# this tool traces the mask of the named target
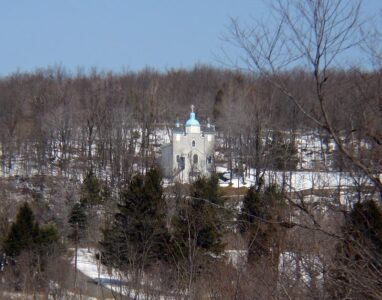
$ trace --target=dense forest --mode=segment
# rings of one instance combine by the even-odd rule
[[[379,51],[364,43],[364,55],[374,62],[373,68],[338,67],[334,59],[354,44],[349,37],[360,28],[354,26],[359,8],[330,1],[291,2],[292,11],[280,1],[275,31],[260,26],[251,31],[233,19],[231,40],[246,56],[246,69],[213,67],[199,64],[192,69],[153,70],[116,73],[97,70],[70,72],[61,66],[24,73],[19,72],[0,78],[0,290],[4,299],[86,299],[218,299],[381,299],[382,295],[382,122],[382,71]],[[162,145],[171,141],[175,121],[185,122],[190,110],[190,105],[194,105],[198,119],[205,125],[208,119],[215,126],[216,138],[214,157],[215,173],[185,183],[162,177],[159,162]],[[312,34],[305,34],[308,27]]]
[[[263,137],[277,132],[287,134],[289,138],[305,132],[319,134],[326,142],[331,138],[324,129],[318,127],[266,79],[261,76],[200,66],[192,70],[171,71],[164,73],[147,70],[137,73],[117,74],[97,72],[87,75],[70,75],[60,68],[37,71],[32,74],[14,74],[4,78],[0,81],[1,121],[1,169],[3,174],[9,174],[17,167],[22,175],[58,173],[63,176],[79,178],[88,167],[93,166],[97,172],[104,172],[113,185],[128,179],[134,171],[132,167],[137,164],[146,168],[155,164],[155,151],[164,133],[169,136],[177,118],[185,120],[191,104],[196,105],[198,117],[206,122],[210,117],[223,140],[221,146],[240,155],[247,166],[254,167],[261,163],[258,157]],[[326,96],[331,99],[326,108],[336,130],[346,143],[369,142],[371,148],[380,142],[380,109],[381,73],[356,70],[342,71],[333,70],[329,75],[330,81],[326,89]],[[320,119],[320,109],[315,97],[307,87],[314,84],[312,75],[300,70],[292,70],[282,75],[284,84],[302,100],[305,109]],[[368,165],[378,153],[371,153],[363,158]],[[158,130],[162,130],[162,135],[158,135]]]

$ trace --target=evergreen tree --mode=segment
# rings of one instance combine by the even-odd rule
[[[80,203],[76,203],[72,208],[69,216],[69,220],[68,221],[72,230],[70,237],[72,239],[76,239],[76,240],[83,235],[87,227],[87,217],[84,205]]]
[[[210,254],[220,255],[225,247],[221,239],[227,225],[227,220],[231,219],[229,214],[224,206],[224,200],[219,192],[218,177],[214,173],[210,178],[200,177],[191,185],[190,195],[184,192],[177,194],[178,207],[172,220],[172,238],[171,249],[176,263],[178,275],[192,295],[192,286],[197,279],[202,273],[205,275],[212,271],[216,260]]]
[[[96,205],[101,204],[103,199],[102,196],[102,190],[101,185],[99,181],[92,170],[90,170],[86,172],[82,187],[81,196],[80,202],[85,205],[88,206]]]
[[[350,214],[350,217],[344,229],[347,235],[352,236],[351,240],[352,239],[361,241],[365,244],[369,244],[374,253],[382,253],[382,210],[375,201],[369,200],[362,203],[357,203],[354,207]]]
[[[48,225],[40,226],[38,228],[38,234],[35,239],[34,243],[36,250],[36,254],[39,255],[42,265],[42,267],[44,262],[41,260],[43,260],[48,256],[53,255],[56,250],[59,254],[60,251],[57,251],[57,247],[59,240],[59,233],[56,227],[57,226],[55,226],[51,224],[46,224]]]
[[[191,197],[180,209],[178,213],[173,220],[174,234],[175,242],[183,253],[189,252],[190,239],[193,240],[193,244],[204,251],[211,251],[217,254],[221,253],[224,247],[222,241],[222,237],[224,229],[224,222],[226,215],[226,211],[222,208],[224,205],[224,201],[219,191],[218,178],[215,173],[208,178],[200,177],[194,181],[191,188]]]
[[[255,222],[257,217],[261,214],[262,206],[262,200],[258,191],[257,193],[255,186],[251,186],[248,190],[246,194],[243,199],[243,205],[241,209],[241,213],[239,217],[239,225],[241,232],[245,232],[249,227],[251,225]]]
[[[3,248],[6,255],[13,258],[17,257],[24,250],[31,250],[33,251],[38,250],[40,254],[44,254],[44,249],[53,244],[58,242],[59,236],[58,232],[55,226],[51,225],[45,225],[40,227],[37,221],[35,221],[35,217],[28,203],[24,203],[20,208],[17,215],[16,220],[12,225],[9,233],[4,243]]]
[[[104,238],[101,244],[103,251],[103,256],[107,263],[125,266],[131,264],[137,265],[143,268],[149,265],[156,260],[166,260],[168,251],[166,249],[168,241],[168,237],[166,225],[166,209],[160,173],[156,169],[152,169],[145,175],[137,175],[132,178],[128,186],[120,195],[120,202],[118,206],[119,211],[115,216],[114,223],[103,231]]]
[[[51,225],[45,225],[40,227],[34,216],[33,212],[26,202],[19,210],[15,222],[12,223],[10,231],[4,243],[3,248],[4,252],[12,263],[12,270],[16,278],[14,282],[17,288],[21,282],[20,275],[28,276],[33,282],[35,288],[45,285],[48,280],[45,276],[44,272],[50,257],[57,257],[60,253],[58,245],[59,238],[59,234],[55,226]],[[18,257],[23,253],[27,254],[19,265]],[[28,260],[24,261],[26,257]]]
[[[285,207],[283,195],[275,185],[271,185],[266,188],[264,192],[259,192],[252,186],[247,192],[243,200],[243,206],[238,218],[239,222],[239,227],[242,234],[246,234],[249,238],[248,257],[248,262],[254,262],[262,258],[266,258],[272,261],[274,266],[277,265],[280,251],[282,237],[285,233],[285,228],[282,227],[283,221],[283,214]]]
[[[16,220],[11,226],[9,234],[4,243],[4,251],[7,256],[14,257],[18,256],[23,249],[31,248],[34,242],[38,235],[39,228],[37,223],[35,220],[34,215],[28,203],[24,203],[19,210],[17,215]]]
[[[349,299],[380,299],[382,296],[382,280],[380,275],[382,271],[382,209],[375,201],[371,200],[366,200],[368,201],[356,203],[351,211],[348,215],[342,230],[345,238],[338,243],[336,256],[335,265],[330,274],[333,280],[330,290],[334,298]]]

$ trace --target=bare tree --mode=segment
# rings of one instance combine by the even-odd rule
[[[335,116],[331,113],[332,101],[335,101],[336,94],[330,93],[330,87],[336,84],[332,71],[336,67],[342,63],[345,53],[349,50],[354,48],[364,41],[360,33],[360,1],[322,0],[307,1],[289,0],[279,0],[273,10],[275,18],[270,24],[274,24],[274,28],[264,24],[259,24],[252,28],[242,27],[236,19],[232,21],[230,42],[244,51],[243,61],[247,68],[256,72],[268,80],[290,100],[295,104],[305,117],[318,127],[326,131],[335,142],[342,155],[370,180],[382,196],[382,184],[379,176],[381,165],[379,160],[367,161],[361,159],[354,144],[347,143],[346,138],[351,132],[360,130],[360,128],[348,128],[344,130],[335,126]],[[311,88],[311,94],[314,100],[314,108],[308,108],[305,99],[291,89],[282,73],[295,68],[302,68],[310,73],[309,79],[312,84],[303,88]],[[381,144],[364,134],[361,138],[371,147],[380,149]],[[381,111],[376,107],[372,117],[381,120]],[[373,136],[380,135],[380,125],[376,127],[367,131],[374,132]],[[368,115],[367,108],[359,113]],[[344,111],[340,113],[348,113]]]
[[[244,51],[242,61],[245,67],[270,83],[288,99],[318,132],[321,138],[327,137],[335,142],[337,152],[342,156],[344,169],[354,178],[357,193],[347,190],[348,196],[359,201],[364,201],[377,196],[382,203],[382,184],[380,175],[382,168],[381,156],[382,112],[380,108],[380,98],[373,93],[378,93],[379,71],[364,72],[353,66],[345,67],[344,58],[349,51],[356,51],[360,45],[365,45],[365,36],[361,34],[360,1],[324,0],[279,0],[273,8],[273,19],[265,24],[260,23],[252,27],[243,26],[236,20],[232,20],[230,43]],[[328,203],[322,206],[326,214],[318,214],[314,207],[306,202],[303,195],[298,195],[298,201],[287,195],[288,202],[297,209],[300,228],[311,234],[321,233],[335,245],[341,247],[343,238],[346,233],[340,224],[327,224],[328,219],[344,222],[350,215],[346,207],[342,211],[335,209],[336,215],[330,215],[330,211],[335,205]],[[363,289],[365,283],[363,278],[371,278],[367,293],[378,299],[380,284],[377,279],[381,269],[373,264],[374,269],[364,269],[364,274],[357,273],[347,265],[343,266],[347,277],[355,286],[347,286],[346,292]],[[310,249],[305,247],[302,251],[308,251],[321,261],[323,266],[329,268],[336,260],[332,254],[319,247]],[[367,266],[374,263],[370,258],[373,248],[364,245],[354,250],[360,262],[348,259],[348,263],[359,263]],[[300,92],[288,77],[300,70],[305,77],[304,83],[297,87],[304,92]],[[338,278],[333,278],[330,269],[323,279],[335,286],[339,284]],[[368,230],[377,230],[367,223]],[[306,246],[316,242],[308,243],[306,238]],[[341,259],[347,259],[344,254]],[[314,288],[318,286],[313,282]]]

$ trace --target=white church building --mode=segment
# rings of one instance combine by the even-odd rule
[[[202,127],[196,117],[194,110],[194,106],[192,104],[190,116],[184,127],[180,125],[178,120],[172,133],[172,140],[170,144],[163,145],[161,149],[161,165],[164,177],[173,179],[174,181],[187,182],[191,181],[199,176],[208,175],[214,170],[214,155],[215,129],[208,121],[206,125]]]

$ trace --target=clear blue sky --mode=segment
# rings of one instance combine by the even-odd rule
[[[60,64],[70,71],[75,71],[80,66],[87,70],[94,65],[101,70],[120,71],[124,69],[131,70],[139,70],[147,66],[161,70],[181,67],[186,68],[191,67],[198,63],[205,64],[219,65],[214,54],[221,54],[222,43],[221,37],[226,34],[230,16],[244,21],[263,17],[268,14],[268,1],[256,0],[183,0],[124,0],[27,0],[23,1],[11,0],[0,0],[0,75],[6,75],[16,71],[32,71],[37,68],[43,68]],[[382,7],[382,0],[364,0],[364,13],[376,14]]]

